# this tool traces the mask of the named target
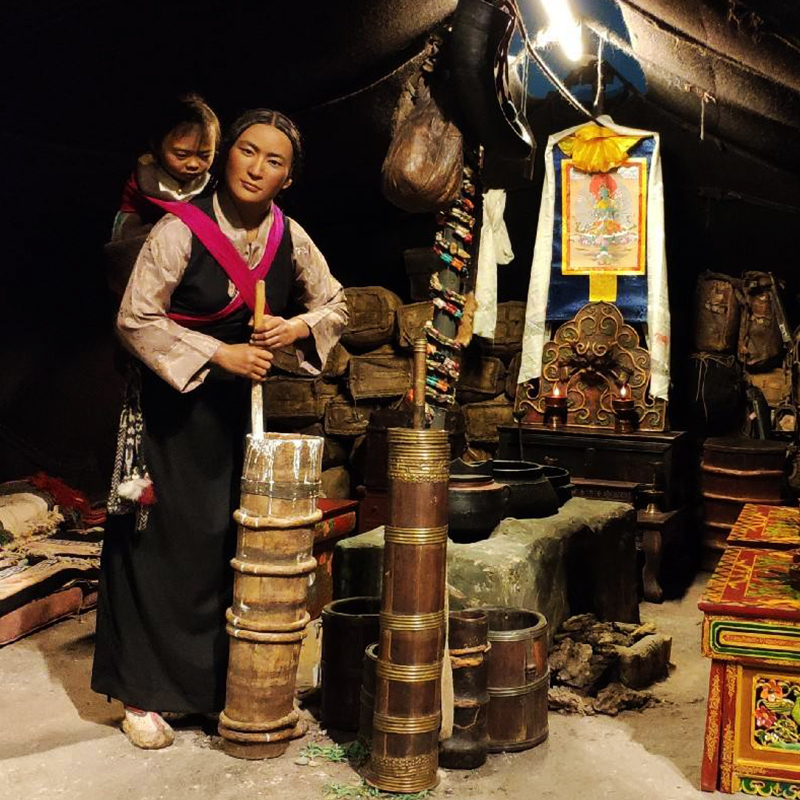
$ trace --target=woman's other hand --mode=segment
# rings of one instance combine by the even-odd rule
[[[308,326],[301,319],[295,318],[287,320],[281,317],[269,315],[264,315],[263,320],[251,336],[250,343],[255,346],[276,349],[288,346],[297,340],[306,338],[311,334]]]
[[[232,374],[257,381],[263,381],[266,377],[274,357],[270,351],[246,343],[229,345],[222,343],[210,361]]]

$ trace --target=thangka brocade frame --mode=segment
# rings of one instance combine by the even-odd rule
[[[644,245],[646,262],[644,274],[620,274],[611,279],[617,286],[617,304],[627,323],[646,323],[644,333],[651,362],[650,395],[667,401],[669,395],[671,334],[664,222],[664,198],[660,151],[660,137],[657,132],[624,127],[614,123],[610,117],[604,115],[598,118],[599,127],[583,124],[552,134],[548,139],[544,155],[545,173],[528,293],[522,352],[518,383],[522,384],[541,376],[543,350],[551,335],[550,327],[574,317],[582,306],[590,300],[590,276],[576,274],[564,276],[562,269],[562,162],[575,157],[590,175],[614,175],[614,169],[644,158],[643,176],[647,190],[640,195],[646,205],[640,223],[645,230],[638,243],[639,249]],[[610,297],[601,281],[599,288],[600,297]]]
[[[584,173],[573,166],[573,159],[565,155],[557,144],[552,151],[556,186],[553,220],[553,249],[546,317],[548,321],[558,322],[572,319],[588,301],[614,302],[627,322],[648,322],[647,231],[647,183],[654,146],[653,138],[649,136],[630,149],[629,158],[618,167],[604,173]],[[622,210],[622,221],[616,218],[615,207]],[[591,267],[588,262],[593,255],[596,264]]]

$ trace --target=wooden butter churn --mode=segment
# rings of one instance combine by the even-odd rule
[[[303,735],[307,727],[293,701],[301,645],[310,617],[307,610],[308,583],[317,563],[312,554],[315,525],[323,516],[318,507],[324,439],[296,434],[264,433],[262,385],[254,381],[252,388],[252,434],[248,435],[241,485],[240,507],[233,514],[238,525],[236,554],[231,562],[234,572],[232,606],[226,611],[226,631],[230,637],[225,708],[218,721],[227,754],[251,760],[281,756],[291,740]],[[256,286],[255,323],[260,322],[264,306],[264,283],[260,280]]]
[[[239,526],[236,556],[231,563],[234,570],[233,602],[227,613],[227,633],[231,636],[225,709],[220,715],[219,730],[227,753],[241,758],[267,758],[282,755],[291,739],[303,735],[306,727],[294,705],[295,680],[301,645],[310,618],[306,608],[309,576],[317,565],[312,553],[315,524],[322,516],[315,503],[319,493],[323,440],[318,437],[284,434],[266,434],[261,438],[249,436],[242,483],[241,507],[233,514]]]
[[[415,344],[415,428],[388,430],[389,522],[385,528],[383,583],[378,660],[376,666],[371,760],[366,774],[367,782],[384,791],[412,793],[432,788],[437,782],[439,729],[441,721],[441,675],[445,633],[444,616],[449,462],[450,452],[446,431],[424,430],[424,340]]]

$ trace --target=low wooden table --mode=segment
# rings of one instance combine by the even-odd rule
[[[701,788],[707,791],[738,792],[763,797],[800,798],[800,593],[790,587],[787,577],[793,554],[779,549],[729,546],[723,555],[698,604],[704,615],[701,652],[712,660],[708,696],[703,760],[701,771]]]

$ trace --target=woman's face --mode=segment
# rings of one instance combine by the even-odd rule
[[[187,125],[173,129],[162,141],[159,150],[159,160],[163,168],[182,185],[206,173],[211,167],[216,149],[215,135],[212,131],[206,130],[200,125]]]
[[[293,152],[291,141],[284,133],[273,126],[259,123],[249,127],[237,139],[230,151],[225,170],[225,179],[228,190],[234,199],[240,203],[255,206],[268,207],[273,198],[283,189],[291,184],[290,174]]]

